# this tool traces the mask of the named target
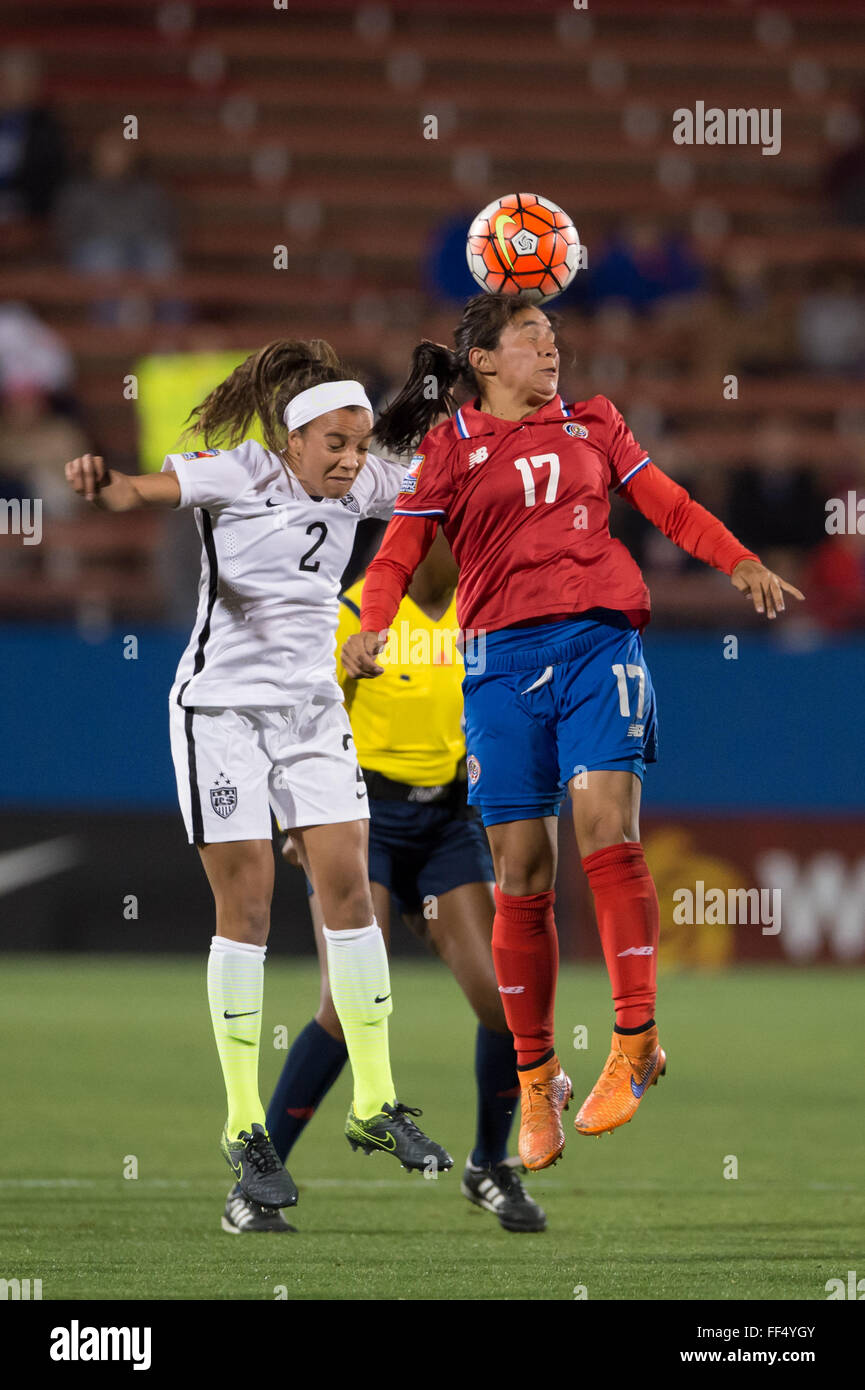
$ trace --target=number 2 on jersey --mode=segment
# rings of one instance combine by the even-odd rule
[[[535,478],[532,470],[541,468],[545,464],[549,464],[549,475],[544,500],[547,504],[555,501],[560,470],[559,456],[555,452],[519,458],[513,462],[521,475],[525,491],[525,503],[527,507],[534,506],[536,501]]]
[[[300,560],[299,567],[300,571],[318,572],[320,565],[319,560],[309,563],[311,558],[323,543],[327,535],[327,525],[323,522],[313,522],[306,529],[306,535],[310,537],[315,531],[319,533],[318,538]]]

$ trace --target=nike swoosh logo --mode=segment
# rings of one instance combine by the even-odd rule
[[[511,256],[509,247],[504,238],[502,228],[509,223],[516,225],[516,219],[507,213],[500,213],[495,220],[494,227],[496,238],[509,267],[513,268],[514,262]]]
[[[279,499],[270,499],[266,499],[265,504],[267,507],[271,507],[283,505]]]
[[[74,866],[80,860],[80,842],[72,837],[59,837],[42,843],[0,853],[0,896],[41,881]]]
[[[385,996],[375,996],[374,1002],[378,1003],[386,1001],[390,997],[390,993]]]
[[[260,1010],[254,1010],[241,1013],[229,1013],[224,1010],[224,1019],[232,1019],[247,1016],[251,1016],[257,1014]]]
[[[376,1144],[383,1149],[390,1151],[394,1151],[396,1147],[396,1142],[394,1136],[388,1131],[386,1137],[391,1142],[387,1143],[382,1140],[374,1136],[366,1136],[368,1142]]]
[[[653,1067],[650,1066],[647,1073],[646,1078],[639,1086],[635,1084],[633,1076],[631,1076],[631,1087],[633,1095],[637,1099],[641,1099],[652,1075]]]

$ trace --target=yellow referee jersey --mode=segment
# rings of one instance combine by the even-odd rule
[[[454,597],[441,619],[434,623],[407,595],[402,601],[393,622],[387,646],[376,658],[385,671],[381,676],[358,680],[347,677],[338,654],[337,675],[344,694],[360,765],[397,781],[418,786],[436,786],[452,781],[465,754],[461,682],[465,673],[462,657],[455,644],[459,631]],[[336,653],[350,635],[359,631],[363,578],[341,595]]]

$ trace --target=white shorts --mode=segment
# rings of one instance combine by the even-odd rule
[[[184,708],[170,700],[170,736],[180,804],[190,843],[202,844],[255,839],[272,839],[271,808],[281,830],[369,818],[367,793],[354,748],[350,724],[343,703],[332,701],[306,707],[266,708]]]

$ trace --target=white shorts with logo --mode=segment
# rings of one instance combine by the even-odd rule
[[[271,838],[271,809],[281,830],[369,818],[367,790],[357,761],[349,720],[342,702],[326,701],[317,707],[251,708],[184,708],[170,700],[170,737],[181,809],[190,842],[197,844]]]

